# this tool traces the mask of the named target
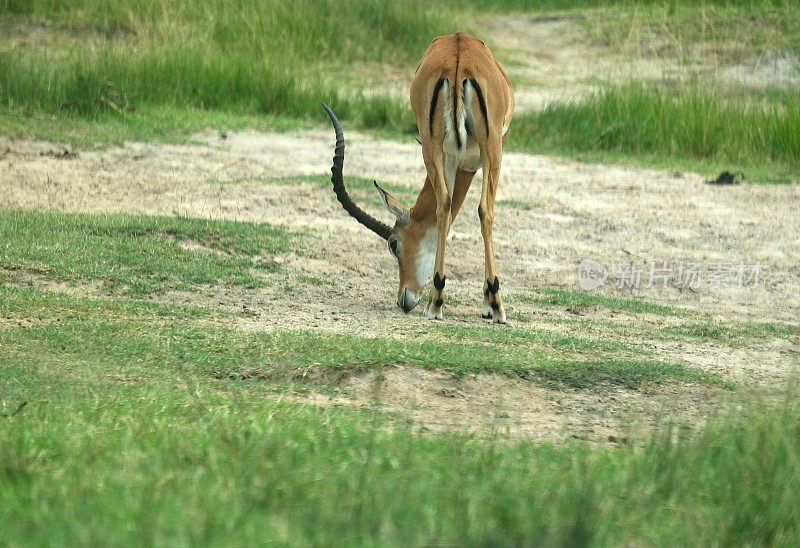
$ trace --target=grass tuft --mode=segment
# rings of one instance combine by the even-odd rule
[[[123,369],[141,376],[161,375],[188,370],[217,379],[257,380],[272,383],[309,380],[323,384],[334,384],[345,376],[383,366],[401,364],[446,370],[457,376],[491,372],[533,379],[550,386],[584,389],[607,383],[636,388],[649,383],[663,383],[674,379],[731,387],[721,376],[644,357],[634,352],[625,352],[623,347],[606,348],[603,344],[571,337],[567,339],[536,334],[511,339],[509,344],[496,343],[490,347],[479,339],[454,343],[425,338],[412,343],[388,338],[308,332],[277,331],[264,333],[182,325],[165,326],[132,320],[127,322],[71,320],[65,318],[62,322],[41,324],[0,334],[0,342],[13,363],[34,360],[43,363],[53,361],[53,367],[66,363],[111,374]],[[534,340],[540,341],[536,346],[524,344]]]
[[[18,270],[31,272],[44,278],[64,281],[99,280],[110,290],[142,294],[209,284],[257,286],[267,283],[258,273],[274,271],[273,255],[291,250],[297,236],[277,227],[263,224],[183,218],[112,215],[96,215],[0,211],[0,232],[5,236],[0,245],[0,267],[11,271]]]
[[[579,309],[593,307],[603,308],[616,311],[622,311],[636,314],[647,313],[662,316],[680,316],[684,313],[673,307],[658,304],[639,299],[632,299],[609,296],[603,294],[552,288],[539,288],[534,292],[523,294],[515,294],[507,297],[508,302],[523,302],[536,304],[562,306],[574,309]]]

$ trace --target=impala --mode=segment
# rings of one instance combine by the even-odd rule
[[[359,222],[386,240],[390,251],[397,261],[399,270],[398,306],[408,313],[419,303],[428,280],[433,273],[433,283],[424,312],[429,319],[441,319],[445,284],[445,244],[451,225],[463,203],[477,169],[482,168],[481,196],[478,211],[485,252],[485,268],[482,317],[505,324],[506,318],[500,295],[492,238],[495,199],[501,164],[504,138],[513,114],[515,102],[512,86],[508,76],[483,42],[473,37],[459,33],[434,39],[423,56],[411,84],[410,97],[420,137],[427,176],[415,204],[409,209],[374,182],[386,207],[397,218],[394,227],[390,228],[360,209],[350,198],[343,184],[344,139],[340,124],[331,110],[323,104],[331,119],[336,133],[336,147],[331,170],[334,190],[344,209]]]

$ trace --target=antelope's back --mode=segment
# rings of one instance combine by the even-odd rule
[[[474,37],[460,33],[437,37],[431,42],[417,68],[411,87],[411,98],[412,108],[418,121],[427,119],[427,115],[436,82],[441,78],[446,78],[456,86],[456,92],[460,94],[464,80],[475,79],[483,90],[487,90],[491,98],[487,105],[490,117],[498,120],[507,128],[514,111],[515,102],[512,84],[506,72],[494,58],[491,52],[484,42]]]

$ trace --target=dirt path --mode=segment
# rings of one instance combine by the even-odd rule
[[[613,269],[618,262],[665,262],[676,267],[680,261],[762,264],[763,269],[757,288],[700,288],[695,291],[655,288],[610,292],[615,295],[641,297],[737,319],[796,321],[800,303],[797,259],[800,255],[800,187],[756,185],[715,186],[703,184],[701,176],[627,167],[585,164],[541,156],[507,153],[504,158],[495,231],[495,243],[506,294],[544,286],[577,289],[577,264],[589,257]],[[131,144],[107,151],[82,153],[69,161],[40,155],[55,148],[45,143],[0,141],[0,207],[49,210],[162,214],[264,221],[316,232],[310,257],[288,257],[290,269],[344,283],[345,288],[363,287],[359,299],[340,307],[343,315],[366,309],[393,314],[394,264],[383,243],[343,213],[332,192],[313,184],[263,182],[265,178],[326,174],[332,147],[332,132],[320,130],[285,134],[237,133],[223,139],[214,133],[197,136],[197,145]],[[383,141],[349,131],[345,172],[418,188],[425,175],[418,144]],[[477,303],[482,269],[482,243],[476,212],[480,172],[452,232],[448,263],[452,267],[450,293],[460,301]],[[387,213],[372,207],[372,213],[388,221]]]

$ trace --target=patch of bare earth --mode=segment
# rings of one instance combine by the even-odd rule
[[[29,287],[52,292],[76,296],[85,296],[102,297],[107,294],[104,290],[101,282],[94,280],[82,280],[78,282],[69,283],[51,279],[39,272],[33,270],[17,269],[5,269],[0,266],[0,274],[4,274],[8,277],[10,282],[19,287]]]
[[[591,390],[564,389],[554,390],[519,379],[497,374],[484,374],[457,378],[444,372],[408,366],[388,366],[367,374],[348,377],[339,385],[347,395],[330,395],[321,393],[280,395],[283,400],[323,406],[377,410],[392,414],[401,422],[429,431],[449,431],[472,432],[504,438],[523,438],[539,441],[562,442],[571,438],[603,443],[624,443],[629,435],[646,433],[669,423],[701,425],[720,404],[720,391],[706,386],[671,384],[639,390],[630,390],[606,383]]]

